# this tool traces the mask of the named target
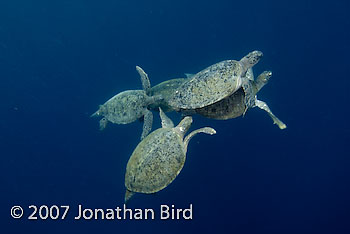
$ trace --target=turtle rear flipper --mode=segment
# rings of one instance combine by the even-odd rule
[[[144,116],[143,130],[141,136],[141,141],[149,134],[152,128],[153,120],[153,116],[152,112],[147,109],[146,110]]]
[[[106,119],[105,117],[103,118],[99,121],[100,131],[101,131],[105,129],[108,123],[107,117]]]
[[[270,109],[266,103],[260,100],[256,100],[255,102],[255,106],[256,106],[263,110],[267,112],[272,119],[275,125],[276,123],[280,129],[285,129],[287,126],[272,113]]]
[[[127,203],[130,199],[135,193],[127,189],[126,190],[125,195],[125,199],[124,203],[127,204]]]

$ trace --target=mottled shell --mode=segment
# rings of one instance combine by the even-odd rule
[[[184,150],[184,144],[179,134],[175,132],[175,130],[171,128],[160,128],[150,134],[142,141],[139,144],[134,151],[129,160],[127,165],[125,179],[125,185],[128,190],[141,193],[154,193],[159,191],[166,187],[174,180],[181,170],[184,164],[186,158],[186,154]]]
[[[245,113],[246,109],[254,104],[255,100],[254,95],[251,95],[253,91],[251,82],[254,82],[254,77],[253,70],[250,68],[242,79],[242,87],[235,92],[229,96],[217,102],[212,104],[195,110],[196,113],[209,118],[221,120],[225,120],[235,118],[240,116]]]
[[[169,100],[176,90],[181,85],[188,79],[186,78],[176,78],[178,79],[173,79],[165,81],[155,86],[150,89],[150,96],[161,95],[163,99],[154,103],[149,106],[151,110],[152,109],[158,110],[159,106],[165,112],[174,111],[168,103]]]
[[[189,80],[182,84],[175,92],[169,101],[169,103],[175,110],[188,109],[195,109],[210,105],[221,100],[230,95],[240,88],[242,82],[241,77],[243,68],[239,62],[235,60],[226,60],[213,65],[196,74]]]
[[[140,90],[129,90],[120,93],[116,95],[110,99],[100,107],[99,111],[99,115],[103,116],[108,120],[113,123],[120,124],[127,124],[133,122],[138,119],[142,117],[144,113],[148,103],[147,104],[148,97],[145,92],[146,91]]]

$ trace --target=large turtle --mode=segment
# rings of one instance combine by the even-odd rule
[[[254,51],[243,57],[240,61],[232,60],[226,60],[212,65],[196,74],[190,79],[182,84],[174,93],[168,104],[178,111],[189,109],[189,110],[204,107],[219,101],[230,95],[239,89],[242,83],[242,77],[246,75],[247,70],[255,65],[259,61],[263,54],[259,51]]]
[[[183,139],[192,122],[192,117],[186,116],[175,128],[172,121],[167,117],[163,111],[159,108],[162,126],[162,127],[152,132],[144,139],[140,142],[132,154],[127,164],[125,178],[126,193],[125,194],[125,203],[129,200],[134,193],[144,193],[148,194],[157,192],[168,186],[177,176],[180,172],[185,162],[188,143],[193,136],[201,132],[209,134],[215,134],[216,132],[213,128],[207,127],[201,128],[193,131]]]
[[[150,89],[150,96],[159,95],[164,99],[159,100],[159,101],[154,103],[149,106],[150,109],[158,110],[159,107],[165,112],[173,111],[172,107],[168,104],[168,102],[171,97],[178,87],[184,83],[188,78],[174,78],[176,79],[172,79],[162,82],[155,86]],[[190,76],[190,73],[185,75]]]
[[[286,125],[281,121],[273,114],[268,106],[265,102],[258,100],[256,95],[264,85],[268,82],[272,75],[272,71],[266,71],[260,74],[255,81],[252,69],[249,69],[246,76],[244,77],[241,88],[229,96],[216,103],[200,108],[196,109],[195,112],[203,116],[210,118],[222,120],[231,119],[245,114],[245,113],[249,108],[258,107],[266,111],[273,120],[275,125],[276,123],[280,129],[285,129]]]
[[[120,124],[127,124],[135,121],[143,117],[144,122],[143,127],[143,131],[141,137],[142,140],[151,131],[153,119],[153,115],[151,111],[147,107],[151,104],[161,99],[161,96],[149,96],[150,88],[150,82],[147,74],[138,66],[135,67],[140,76],[143,88],[143,90],[130,90],[124,91],[116,95],[103,104],[99,106],[99,109],[90,117],[103,116],[103,117],[100,121],[100,130],[103,130],[107,126],[108,121],[113,123]]]

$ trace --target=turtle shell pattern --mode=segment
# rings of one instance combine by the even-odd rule
[[[209,67],[196,74],[189,80],[184,83],[177,89],[172,97],[169,101],[169,104],[177,110],[186,109],[195,109],[210,105],[230,95],[241,87],[241,82],[242,68],[239,62],[235,60],[225,60]]]
[[[140,142],[129,159],[126,170],[125,185],[128,190],[141,193],[154,193],[164,188],[174,180],[181,170],[184,164],[186,157],[183,141],[173,128],[160,128],[153,132]]]
[[[143,116],[145,109],[147,106],[147,96],[144,90],[129,90],[121,93],[113,97],[100,107],[100,114],[104,116],[108,120],[113,123],[120,124],[127,124],[133,122],[139,118]]]

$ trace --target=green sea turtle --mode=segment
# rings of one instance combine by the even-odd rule
[[[103,130],[106,126],[108,122],[119,124],[127,124],[135,121],[143,117],[144,122],[143,127],[143,131],[141,137],[142,140],[151,131],[153,119],[153,115],[151,111],[147,107],[151,104],[161,99],[161,96],[149,96],[150,88],[150,82],[147,74],[140,67],[136,66],[136,69],[140,76],[143,88],[143,90],[130,90],[124,91],[116,95],[103,104],[99,106],[99,108],[91,117],[101,116],[103,117],[100,121],[100,130]]]
[[[169,101],[169,105],[174,109],[178,111],[189,109],[189,110],[204,107],[219,101],[230,95],[240,88],[242,84],[242,77],[246,75],[247,70],[255,65],[259,61],[263,54],[259,51],[254,51],[243,57],[240,61],[232,60],[226,60],[212,65],[196,74],[190,79],[182,84],[174,93]]]
[[[265,102],[258,100],[256,95],[260,90],[269,80],[272,75],[272,71],[266,71],[260,74],[255,81],[252,69],[248,69],[246,77],[243,78],[242,87],[235,92],[229,96],[216,103],[195,110],[196,113],[206,117],[216,119],[223,120],[235,118],[239,116],[244,115],[246,111],[250,108],[257,107],[266,111],[273,120],[275,125],[276,123],[280,129],[285,129],[286,125],[281,121],[273,114],[268,106]]]
[[[151,96],[155,95],[159,95],[163,97],[164,98],[150,105],[149,108],[154,110],[158,110],[159,107],[165,112],[173,111],[172,107],[167,103],[177,88],[185,82],[188,78],[175,78],[177,79],[172,79],[162,82],[159,84],[155,86],[150,89],[150,94]],[[185,75],[189,75],[191,74],[187,74]]]
[[[162,126],[162,127],[152,132],[144,139],[140,142],[132,154],[127,164],[125,178],[126,193],[125,194],[125,203],[129,200],[134,193],[144,193],[148,194],[157,192],[168,186],[177,176],[180,172],[185,162],[188,143],[193,136],[201,132],[208,134],[215,134],[216,132],[213,128],[207,127],[201,128],[192,132],[184,138],[185,135],[192,123],[192,117],[186,116],[175,128],[172,121],[167,117],[163,111],[159,108]]]

